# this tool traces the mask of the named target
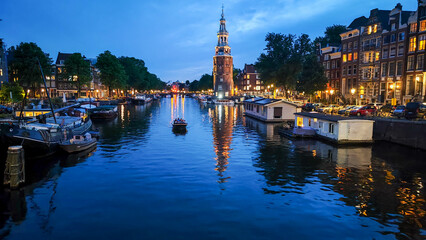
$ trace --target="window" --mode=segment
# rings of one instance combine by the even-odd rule
[[[416,37],[412,37],[410,38],[409,47],[409,52],[414,52],[416,49]]]
[[[348,43],[348,51],[351,51],[352,49],[352,42]]]
[[[398,40],[400,41],[403,41],[405,38],[405,34],[406,33],[402,32],[400,33],[399,34]]]
[[[352,55],[353,57],[352,53],[349,53],[348,56],[348,61],[352,61]]]
[[[343,51],[346,51],[347,49],[347,44],[343,44]]]
[[[354,49],[357,49],[358,47],[358,41],[355,41],[354,44]]]
[[[334,124],[333,123],[329,123],[329,133],[334,133]]]
[[[380,59],[380,54],[381,53],[377,52],[375,54],[375,61],[379,61]]]
[[[347,62],[347,55],[345,54],[343,54],[343,59],[342,57],[343,61],[343,62]]]
[[[347,74],[345,65],[343,68],[343,73],[341,74],[346,75]]]
[[[352,66],[348,66],[348,75],[351,75],[352,73]]]
[[[419,37],[418,49],[419,51],[424,50],[425,50],[426,36],[425,34],[421,35]]]
[[[422,20],[424,21],[420,21],[420,27],[419,32],[426,31],[426,20]]]
[[[398,61],[397,63],[397,67],[396,74],[397,76],[401,76],[402,74],[403,63],[402,61]]]
[[[402,44],[398,46],[398,56],[403,56],[404,54],[404,45]]]
[[[250,75],[249,74],[245,75],[248,76],[245,78],[250,79]]]
[[[407,66],[407,70],[414,70],[414,56],[408,56]]]
[[[378,26],[376,23],[373,27],[373,33],[376,33],[378,28]]]
[[[383,50],[382,57],[384,59],[388,58],[388,51],[389,49],[388,48],[384,48]]]
[[[422,54],[417,56],[417,60],[416,69],[419,70],[423,69],[424,63],[424,55]]]
[[[328,60],[326,67],[326,69],[330,69],[330,62]]]
[[[333,60],[332,63],[332,69],[335,69],[336,67],[336,61]]]
[[[354,52],[354,60],[358,60],[358,52]]]
[[[407,80],[406,89],[406,94],[409,95],[414,95],[414,76],[408,76]]]
[[[396,42],[396,34],[392,34],[390,40],[391,44],[392,43]]]
[[[391,58],[396,56],[396,47],[394,46],[390,48],[390,52],[389,57],[391,57]]]
[[[390,62],[389,65],[389,76],[394,76],[395,74],[395,62]]]
[[[417,32],[417,23],[414,23],[410,24],[410,33],[414,33]]]
[[[390,38],[389,36],[384,36],[383,38],[383,42],[384,46],[385,44],[389,44]]]
[[[382,70],[382,77],[386,77],[387,75],[388,67],[388,63],[382,63],[382,68],[381,66]]]
[[[373,30],[373,27],[372,26],[368,26],[368,34],[371,34]]]
[[[357,74],[357,67],[355,64],[353,67],[353,73],[354,75]]]
[[[396,29],[396,25],[394,22],[391,26],[391,31],[395,31]]]
[[[378,37],[376,43],[376,47],[380,47],[381,39],[381,37]]]
[[[376,44],[376,39],[371,39],[370,42],[370,46],[374,47]]]
[[[0,69],[0,76],[3,76],[3,69]]]

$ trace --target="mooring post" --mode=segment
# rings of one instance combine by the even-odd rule
[[[10,146],[8,149],[6,164],[4,175],[4,184],[10,186],[10,188],[14,189],[18,188],[20,184],[25,182],[25,170],[24,149],[20,146]]]

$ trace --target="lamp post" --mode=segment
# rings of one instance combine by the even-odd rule
[[[354,89],[353,87],[350,91],[352,95],[352,100],[356,91],[355,87]],[[355,99],[356,103],[355,105],[357,105],[357,98]]]

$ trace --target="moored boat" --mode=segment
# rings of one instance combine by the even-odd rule
[[[90,133],[86,133],[85,135],[75,135],[72,139],[65,141],[61,142],[59,145],[61,149],[68,153],[80,152],[88,149],[94,147],[97,143],[96,139],[92,138]]]
[[[93,119],[112,119],[118,116],[117,107],[117,106],[108,105],[104,105],[90,110],[90,117]]]

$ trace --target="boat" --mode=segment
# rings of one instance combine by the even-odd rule
[[[227,99],[220,99],[222,100],[217,99],[212,101],[215,103],[213,104],[220,105],[228,105],[232,106],[234,105],[234,101]]]
[[[186,132],[187,123],[184,119],[178,118],[176,118],[173,122],[173,131],[176,132]]]
[[[145,104],[146,98],[144,95],[137,95],[131,99],[132,104],[139,105]]]
[[[72,153],[84,151],[95,146],[97,143],[96,139],[92,138],[90,133],[86,133],[85,135],[75,135],[72,139],[61,142],[59,145],[61,149],[68,153]]]
[[[108,105],[103,105],[105,106],[101,106],[94,109],[90,109],[89,111],[91,120],[92,119],[112,119],[118,116],[117,107],[118,106]]]

